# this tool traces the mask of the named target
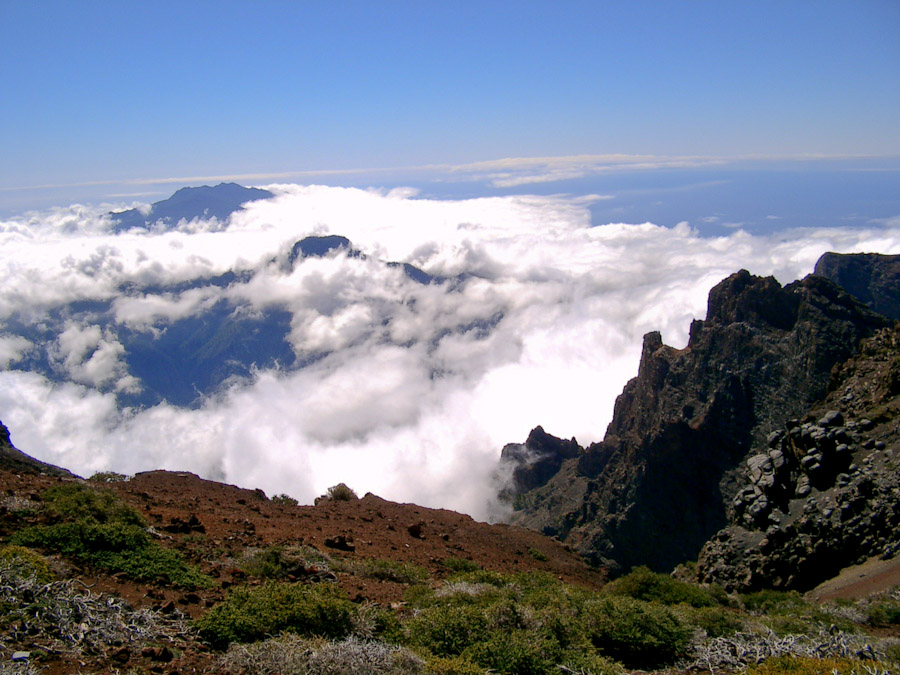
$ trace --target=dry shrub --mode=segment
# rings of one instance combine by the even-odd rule
[[[220,671],[237,675],[416,675],[424,672],[424,661],[405,648],[352,637],[339,641],[303,638],[293,634],[286,634],[251,645],[232,645],[219,662]]]

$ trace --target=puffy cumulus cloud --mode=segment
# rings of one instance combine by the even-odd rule
[[[223,300],[241,312],[259,312],[275,306],[291,313],[289,340],[299,356],[314,356],[303,369],[256,371],[250,379],[232,383],[191,410],[163,404],[145,410],[119,409],[113,388],[135,386],[123,368],[122,346],[110,325],[102,328],[88,316],[70,319],[55,338],[53,354],[70,381],[56,385],[36,374],[10,370],[31,345],[5,328],[0,343],[0,414],[21,449],[84,474],[110,469],[129,473],[156,468],[186,470],[273,493],[286,492],[308,503],[338,481],[392,499],[457,509],[486,518],[499,451],[506,442],[522,442],[533,426],[586,443],[601,439],[623,384],[636,373],[643,333],[659,329],[669,344],[685,345],[691,319],[704,316],[709,288],[739,267],[788,282],[808,274],[824,251],[900,253],[900,223],[885,222],[863,229],[785,230],[770,236],[752,236],[739,229],[717,238],[703,238],[685,222],[668,229],[648,223],[591,225],[587,198],[521,196],[451,201],[426,200],[409,190],[385,191],[275,184],[273,199],[252,203],[225,226],[196,222],[181,231],[105,234],[102,213],[80,209],[0,226],[0,316],[90,299],[109,300],[115,324],[143,330],[164,330],[167,323],[207,310]],[[286,265],[292,243],[313,234],[346,235],[364,257],[340,251]],[[176,291],[171,285],[233,269],[249,272],[241,283]],[[407,262],[445,281],[419,284],[387,261]],[[126,284],[160,284],[171,290],[122,294]]]
[[[0,368],[6,368],[22,359],[27,352],[33,348],[33,343],[29,340],[20,336],[12,335],[0,335]]]
[[[115,390],[134,393],[140,389],[137,379],[127,374],[127,369],[122,360],[125,352],[124,346],[108,331],[97,325],[82,325],[69,321],[54,343],[49,347],[50,359],[67,372],[70,379],[74,382],[100,388],[114,381]]]

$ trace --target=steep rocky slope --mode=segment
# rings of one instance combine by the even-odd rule
[[[645,335],[638,376],[628,383],[616,403],[613,419],[602,442],[574,451],[569,443],[542,436],[542,445],[508,446],[502,456],[515,477],[511,498],[516,509],[512,521],[562,538],[594,562],[621,569],[643,564],[662,571],[696,557],[705,542],[728,523],[728,506],[740,490],[745,461],[752,448],[762,446],[769,431],[802,414],[826,393],[831,369],[854,354],[860,341],[892,322],[866,308],[830,281],[815,275],[782,288],[774,278],[760,278],[740,270],[710,291],[706,320],[692,323],[688,347],[680,350],[664,345],[658,332]]]
[[[874,311],[894,319],[900,319],[900,256],[871,253],[845,254],[826,253],[817,261],[814,274],[830,279]]]
[[[875,556],[889,559],[900,550],[900,381],[900,327],[884,330],[862,344],[859,354],[836,370],[832,389],[825,401],[815,406],[803,420],[792,420],[770,433],[765,444],[747,460],[747,481],[731,505],[731,524],[710,540],[699,556],[698,571],[701,580],[717,582],[731,589],[750,590],[765,586],[806,590],[836,575],[842,569]]]

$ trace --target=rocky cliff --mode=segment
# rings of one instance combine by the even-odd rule
[[[827,253],[820,258],[815,267],[815,274],[830,279],[874,311],[894,319],[900,319],[900,256],[871,253],[845,254]]]
[[[765,586],[805,591],[836,575],[842,569],[875,556],[891,558],[900,550],[900,452],[896,453],[900,437],[900,327],[883,330],[863,343],[859,354],[836,370],[831,393],[801,420],[794,419],[769,434],[766,443],[747,459],[747,480],[731,504],[731,523],[705,545],[697,562],[700,580],[717,582],[730,589],[752,590]]]
[[[594,562],[623,570],[642,563],[660,571],[696,558],[705,542],[729,522],[729,507],[741,487],[751,449],[763,445],[769,431],[802,414],[826,394],[832,368],[852,357],[861,341],[892,322],[871,311],[827,279],[815,275],[783,287],[773,278],[760,278],[740,270],[710,291],[706,321],[693,322],[687,347],[680,350],[664,345],[658,332],[645,335],[638,375],[627,384],[615,405],[614,415],[603,441],[582,449],[542,437],[541,445],[526,443],[524,450],[506,450],[503,461],[515,468],[511,499],[515,509],[512,521],[562,538]]]

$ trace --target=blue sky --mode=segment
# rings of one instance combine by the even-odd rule
[[[458,164],[505,158],[612,154],[678,156],[900,155],[900,4],[892,0],[812,1],[447,2],[31,2],[0,1],[0,68],[4,84],[0,185],[5,201],[23,205],[43,194],[26,187],[132,181],[127,190],[140,194],[143,180]]]

